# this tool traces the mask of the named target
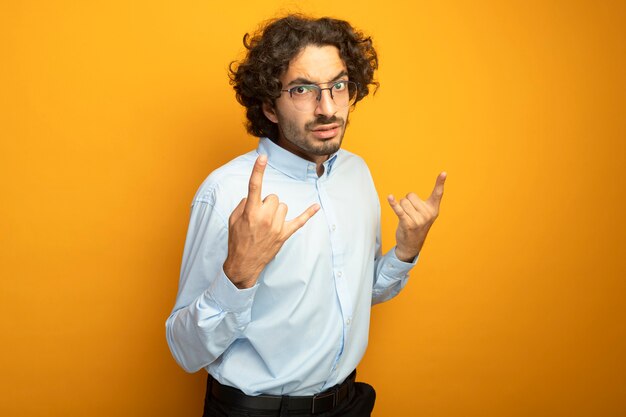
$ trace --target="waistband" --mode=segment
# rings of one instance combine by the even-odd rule
[[[262,411],[277,411],[283,409],[290,411],[315,414],[330,411],[351,397],[354,391],[354,383],[356,376],[356,369],[348,376],[344,382],[317,394],[312,396],[284,396],[268,395],[248,396],[238,389],[221,384],[217,381],[209,374],[207,383],[208,385],[207,390],[213,398],[226,405],[240,407]]]

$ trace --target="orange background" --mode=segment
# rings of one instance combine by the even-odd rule
[[[344,146],[367,159],[383,202],[384,249],[394,244],[395,219],[383,196],[415,191],[425,199],[441,169],[449,172],[441,214],[430,235],[409,285],[397,299],[373,309],[370,347],[358,375],[378,388],[377,416],[626,416],[625,232],[626,46],[626,4],[622,1],[401,1],[292,2],[128,1],[89,2],[24,0],[0,4],[0,282],[0,416],[200,416],[205,378],[202,372],[190,376],[177,367],[167,348],[163,324],[174,303],[191,197],[208,172],[257,144],[242,130],[243,114],[227,81],[227,64],[243,55],[242,36],[263,20],[288,10],[345,18],[373,36],[380,55],[380,92],[356,106]]]

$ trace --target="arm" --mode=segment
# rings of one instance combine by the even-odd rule
[[[375,264],[375,277],[373,291],[373,304],[385,301],[397,295],[407,282],[409,271],[416,263],[430,228],[438,216],[440,204],[443,195],[445,179],[447,175],[444,171],[438,177],[432,193],[426,201],[422,201],[414,193],[410,193],[398,203],[392,195],[388,196],[388,201],[398,218],[399,222],[396,234],[396,246],[384,255],[380,257],[380,229],[377,235],[377,250]]]
[[[410,262],[404,262],[398,259],[395,247],[391,249],[383,256],[381,250],[380,227],[379,228],[376,241],[375,272],[373,289],[372,294],[372,305],[386,301],[396,296],[404,287],[408,280],[410,271],[416,264],[418,256]]]
[[[173,356],[182,368],[189,372],[193,372],[210,364],[222,354],[245,329],[250,320],[250,314],[256,288],[241,290],[237,289],[224,274],[222,266],[227,254],[228,227],[223,219],[210,202],[200,201],[193,204],[183,258],[178,294],[174,310],[166,322],[166,333],[168,344]]]
[[[242,334],[250,321],[252,304],[257,288],[258,277],[267,264],[273,259],[287,239],[308,221],[320,208],[314,204],[299,216],[286,222],[287,206],[279,202],[277,196],[271,194],[261,201],[262,180],[267,161],[266,156],[260,156],[255,162],[249,182],[248,194],[231,213],[227,223],[214,207],[215,196],[194,205],[186,242],[178,296],[174,310],[166,322],[167,339],[173,356],[186,371],[193,372],[212,363]]]

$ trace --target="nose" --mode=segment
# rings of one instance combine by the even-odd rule
[[[331,95],[330,89],[322,89],[320,92],[320,99],[318,100],[315,112],[316,115],[323,115],[329,117],[334,115],[337,111],[337,107]]]

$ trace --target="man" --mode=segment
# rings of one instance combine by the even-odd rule
[[[370,174],[362,159],[340,148],[351,108],[369,93],[378,61],[370,40],[343,21],[326,18],[316,19],[292,15],[270,22],[254,36],[243,38],[249,54],[240,64],[231,67],[231,80],[240,102],[247,108],[248,132],[261,138],[257,149],[239,157],[213,172],[201,186],[193,201],[176,305],[166,324],[168,345],[177,362],[190,373],[205,368],[209,373],[204,415],[287,415],[370,416],[376,395],[370,385],[354,382],[355,369],[364,354],[367,343],[371,305],[394,297],[406,283],[409,270],[414,266],[429,229],[436,218],[443,193],[445,173],[439,175],[432,195],[424,202],[412,193],[398,202],[390,195],[389,204],[399,218],[395,247],[382,256],[380,238],[380,207]]]

